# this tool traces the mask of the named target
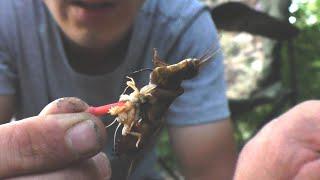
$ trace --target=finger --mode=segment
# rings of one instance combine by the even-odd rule
[[[320,132],[320,118],[319,114],[320,108],[320,101],[315,100],[311,100],[299,104],[284,114],[277,118],[279,120],[272,122],[276,128],[272,130],[274,135],[276,133],[282,136],[286,139],[291,139],[303,146],[307,146],[315,151],[320,151],[320,138],[319,140]],[[290,141],[291,143],[294,141]]]
[[[63,113],[71,113],[84,112],[89,106],[85,102],[78,98],[72,97],[68,97],[64,98],[61,98],[56,100],[49,104],[41,111],[39,115],[43,115]]]
[[[283,123],[287,123],[288,120],[296,122],[300,122],[300,121],[304,122],[307,120],[313,122],[319,123],[320,120],[319,115],[320,105],[320,101],[318,100],[310,100],[299,104],[294,107],[279,117],[281,120],[282,121],[286,121]]]
[[[0,178],[14,175],[38,172],[65,167],[71,163],[88,158],[101,151],[103,145],[106,140],[106,132],[103,123],[93,115],[86,113],[74,113],[70,114],[59,114],[39,116],[34,117],[8,124],[0,125]]]
[[[319,180],[320,178],[320,160],[317,160],[310,162],[302,166],[301,168],[295,177],[291,179],[298,180],[306,180],[304,179],[311,180]]]
[[[105,154],[103,153],[99,153],[99,154],[90,159],[76,165],[69,167],[65,169],[59,170],[53,172],[45,173],[34,175],[21,176],[21,177],[7,179],[10,180],[33,180],[38,179],[55,180],[59,179],[60,180],[68,180],[72,179],[83,180],[93,180],[91,179],[100,180],[110,179],[111,177],[111,168],[109,160]]]

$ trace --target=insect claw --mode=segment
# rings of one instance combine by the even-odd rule
[[[127,81],[127,83],[126,83],[128,87],[131,87],[134,91],[139,92],[139,90],[136,86],[136,84],[133,78],[132,78],[128,76],[126,77],[131,81]]]
[[[140,140],[140,138],[136,143],[136,148],[139,148]]]

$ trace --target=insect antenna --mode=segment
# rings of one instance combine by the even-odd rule
[[[139,73],[146,71],[148,71],[152,72],[154,70],[151,68],[145,68],[138,70],[130,73],[125,76],[131,76],[136,74]]]
[[[212,49],[206,50],[209,52],[207,52],[201,57],[199,59],[200,63],[199,61],[199,65],[201,65],[207,62],[212,58],[218,53],[221,51],[221,48],[217,48],[219,49]]]

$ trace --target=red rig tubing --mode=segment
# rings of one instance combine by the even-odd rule
[[[88,112],[96,116],[101,116],[106,115],[108,114],[110,109],[113,107],[117,106],[121,106],[125,105],[125,102],[119,101],[121,102],[118,102],[114,103],[101,106],[97,107],[92,107],[94,106],[89,107]]]

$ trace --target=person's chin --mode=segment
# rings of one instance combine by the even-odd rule
[[[71,15],[78,23],[90,25],[99,24],[105,19],[108,19],[111,15],[115,13],[116,7],[117,6],[114,4],[98,7],[91,8],[93,7],[84,7],[76,5],[70,5],[72,10],[71,11],[72,14]]]

